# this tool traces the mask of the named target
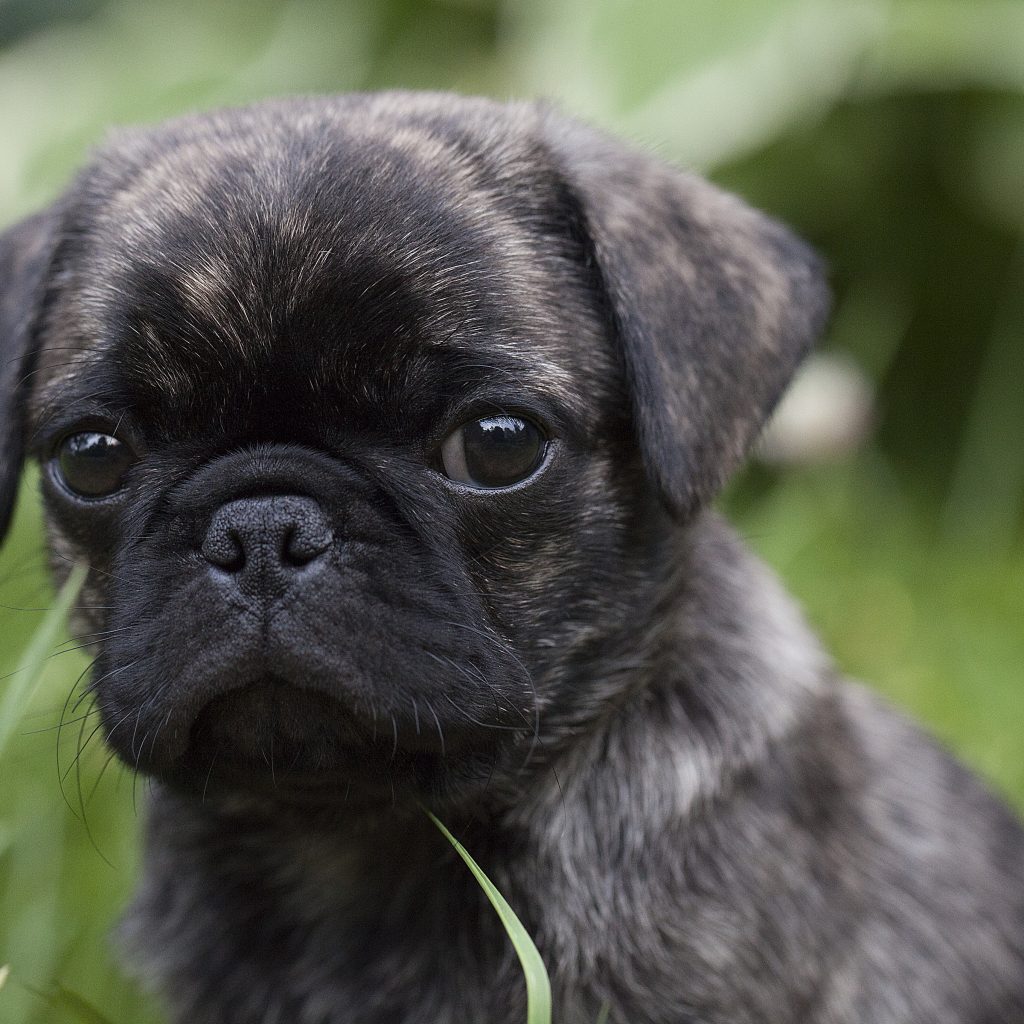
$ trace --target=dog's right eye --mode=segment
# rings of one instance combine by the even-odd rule
[[[530,476],[539,466],[545,453],[546,439],[540,428],[530,421],[518,416],[498,415],[485,417],[464,424],[448,436],[441,448],[441,461],[445,474],[451,479],[478,489],[488,490],[508,487]]]
[[[95,499],[107,497],[121,488],[126,470],[134,463],[136,456],[129,446],[113,435],[97,432],[81,432],[66,436],[58,447],[55,458],[57,475],[68,490],[81,497]]]

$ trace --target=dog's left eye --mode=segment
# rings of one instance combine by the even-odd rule
[[[526,478],[538,468],[544,455],[547,440],[538,426],[518,416],[496,415],[465,423],[449,435],[441,447],[441,461],[445,474],[451,479],[480,489],[491,489],[508,487]]]
[[[55,459],[57,473],[64,484],[70,491],[81,497],[96,499],[110,496],[122,486],[124,475],[136,458],[130,447],[113,435],[97,432],[80,432],[65,437],[58,447]]]

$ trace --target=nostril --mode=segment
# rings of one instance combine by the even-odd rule
[[[324,520],[318,515],[300,521],[287,530],[284,536],[281,552],[282,562],[297,567],[305,566],[327,550],[333,538],[332,532]]]
[[[204,539],[201,549],[202,556],[211,564],[228,572],[240,572],[246,564],[245,548],[236,531],[225,523],[214,522]]]

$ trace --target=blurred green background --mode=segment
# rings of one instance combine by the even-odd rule
[[[869,681],[922,720],[1020,806],[1024,804],[1024,260],[1024,4],[1018,0],[655,0],[292,0],[0,0],[0,225],[50,200],[107,126],[280,94],[392,87],[440,88],[505,97],[544,96],[714,178],[792,224],[824,252],[832,267],[837,309],[825,348],[845,353],[864,370],[875,392],[874,430],[858,449],[837,460],[750,468],[724,499],[729,513],[802,601],[844,670]],[[136,1024],[159,1019],[113,965],[107,934],[133,879],[139,801],[146,787],[109,765],[97,737],[75,758],[95,721],[69,709],[64,730],[55,729],[68,694],[89,661],[71,645],[52,658],[28,708],[4,706],[26,646],[52,596],[44,578],[41,533],[30,477],[0,565],[0,719],[17,726],[0,746],[0,964],[11,968],[0,992],[0,1019],[6,1023],[102,1020]]]

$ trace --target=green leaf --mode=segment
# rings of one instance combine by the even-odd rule
[[[53,651],[63,628],[68,614],[85,580],[87,569],[84,565],[75,565],[52,606],[35,632],[15,672],[8,678],[6,690],[0,700],[0,757],[13,736],[37,689],[47,660]]]
[[[427,811],[428,816],[452,845],[467,865],[495,909],[513,945],[521,963],[527,987],[527,1024],[551,1024],[551,997],[550,984],[545,966],[535,945],[515,913],[499,891],[462,845],[435,815]]]

